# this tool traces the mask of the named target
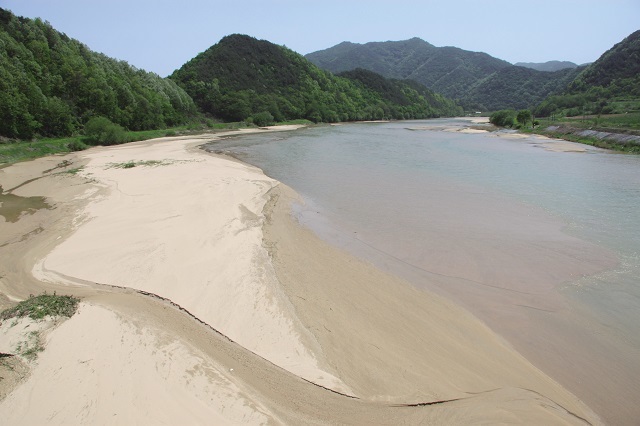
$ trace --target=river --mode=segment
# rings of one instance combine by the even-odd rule
[[[543,147],[540,139],[499,137],[495,134],[451,131],[469,124],[459,119],[350,124],[314,127],[292,132],[230,138],[207,146],[211,151],[231,153],[298,191],[305,201],[293,209],[298,220],[326,240],[419,287],[442,294],[470,310],[542,370],[571,390],[611,424],[633,424],[640,416],[640,300],[640,157],[589,148],[584,152],[553,152]]]

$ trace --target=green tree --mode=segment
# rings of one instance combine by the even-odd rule
[[[87,119],[97,115],[106,117],[111,121],[132,130],[152,129],[187,122],[196,112],[196,107],[189,95],[172,81],[132,67],[125,62],[115,60],[90,50],[82,44],[53,29],[50,24],[38,19],[33,20],[16,16],[0,7],[0,136],[23,139],[41,136],[67,136],[76,131]]]
[[[512,127],[516,118],[516,112],[513,110],[500,110],[495,112],[491,115],[489,119],[491,123],[497,126],[504,127]]]
[[[272,114],[267,111],[264,111],[253,115],[253,123],[260,127],[268,126],[274,124],[274,118]]]
[[[95,117],[90,119],[85,126],[84,130],[87,142],[91,144],[110,145],[126,142],[126,135],[124,129],[120,126],[111,122],[107,117]]]
[[[516,121],[522,126],[526,126],[532,119],[532,114],[530,110],[525,109],[518,111],[518,112],[516,116]]]

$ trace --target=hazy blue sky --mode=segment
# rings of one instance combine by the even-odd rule
[[[375,0],[352,1],[348,0],[244,0],[228,1],[182,0],[0,0],[0,7],[7,8],[17,15],[47,20],[58,30],[81,41],[92,49],[128,62],[140,68],[166,76],[185,62],[219,41],[223,36],[235,33],[246,34],[286,46],[302,54],[324,49],[344,41],[363,43],[371,41],[402,40],[417,36],[437,46],[454,46],[473,51],[483,51],[510,62],[544,62],[550,60],[569,60],[577,63],[592,62],[616,43],[640,28],[640,0],[538,0],[534,1],[492,0],[383,1]]]

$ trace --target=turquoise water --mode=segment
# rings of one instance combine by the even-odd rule
[[[507,139],[495,135],[425,130],[424,126],[461,126],[462,120],[439,120],[341,125],[233,138],[212,144],[208,149],[231,153],[295,189],[306,201],[294,210],[299,221],[315,230],[321,237],[415,284],[452,298],[470,310],[535,363],[574,392],[611,423],[632,424],[640,415],[636,402],[640,397],[640,158],[590,148],[584,153],[547,151],[534,139]]]

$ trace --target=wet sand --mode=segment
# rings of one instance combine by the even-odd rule
[[[631,402],[640,394],[640,351],[610,322],[596,317],[572,298],[571,293],[580,294],[580,289],[572,284],[582,277],[616,270],[620,265],[616,253],[566,233],[566,222],[544,210],[464,179],[453,180],[444,175],[431,174],[428,180],[411,179],[410,173],[389,183],[377,176],[394,177],[366,164],[371,173],[335,172],[359,196],[352,202],[335,196],[325,203],[341,214],[324,211],[318,216],[316,207],[300,208],[298,214],[305,225],[310,226],[327,240],[356,254],[393,275],[400,276],[420,288],[426,288],[460,304],[476,315],[534,363],[584,400],[611,424],[633,424],[639,413],[637,405]],[[512,140],[496,142],[494,134],[487,137],[460,137],[471,145],[486,143],[487,147],[478,149],[478,157],[497,144],[507,153],[512,149],[556,160],[563,157],[586,158],[580,154],[557,155],[540,152],[540,143],[561,147],[555,151],[575,151],[572,143],[533,136],[505,133],[499,138]],[[421,130],[461,128],[454,124],[441,126],[420,126]],[[431,138],[448,138],[441,133],[424,136]],[[371,215],[356,215],[357,211],[372,211]],[[311,187],[305,180],[299,188]]]
[[[291,219],[291,204],[297,197],[292,191],[255,168],[194,149],[204,141],[168,138],[45,158],[0,169],[0,183],[6,190],[38,177],[12,192],[16,197],[44,197],[53,208],[25,212],[14,222],[0,219],[0,287],[2,307],[47,289],[84,298],[77,315],[44,333],[45,348],[27,376],[0,404],[0,414],[7,424],[54,423],[211,422],[233,424],[373,424],[423,423],[442,424],[508,423],[549,424],[599,424],[599,418],[578,399],[512,349],[510,345],[466,311],[432,292],[419,290],[327,244]],[[45,172],[65,160],[72,163],[54,172]],[[64,172],[81,165],[77,174]],[[133,160],[135,167],[122,167]]]

